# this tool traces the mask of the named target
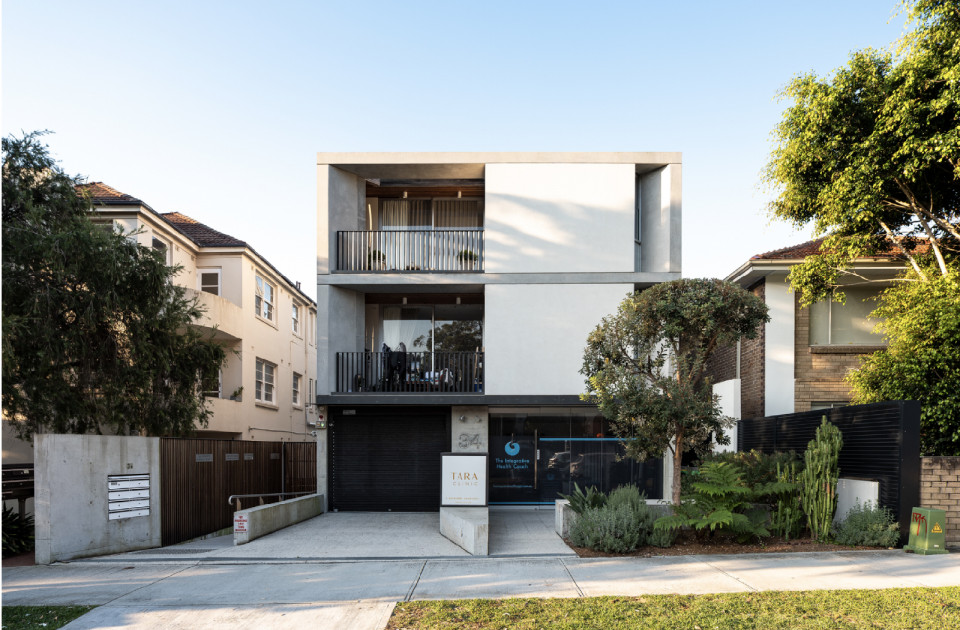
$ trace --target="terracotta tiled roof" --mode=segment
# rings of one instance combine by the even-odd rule
[[[145,205],[142,201],[130,195],[121,192],[101,182],[93,182],[78,185],[77,189],[79,193],[88,195],[95,205]]]
[[[173,212],[159,215],[181,233],[201,247],[249,247],[244,241],[213,229],[181,213]]]
[[[826,236],[818,239],[752,256],[750,260],[801,260],[809,256],[821,253],[821,248]],[[887,250],[870,255],[869,258],[884,258],[888,259],[899,258],[903,253],[900,247],[892,247]],[[929,243],[919,241],[913,249],[913,253],[919,253],[929,249]]]

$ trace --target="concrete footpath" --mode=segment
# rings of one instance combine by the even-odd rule
[[[46,566],[6,568],[3,572],[3,605],[95,604],[99,607],[65,627],[72,629],[95,628],[301,627],[383,629],[396,602],[420,599],[622,596],[667,593],[687,594],[778,590],[856,589],[960,585],[960,554],[922,556],[896,551],[681,556],[650,558],[579,558],[541,532],[534,517],[522,516],[518,534],[560,551],[523,555],[501,545],[501,554],[481,559],[454,553],[438,541],[416,558],[381,547],[381,557],[368,557],[377,547],[331,549],[321,536],[295,554],[290,545],[312,527],[331,527],[339,519],[323,516],[298,531],[296,526],[257,546],[232,547],[220,538],[168,548]],[[280,549],[285,539],[287,552],[271,558],[264,557],[263,549]],[[343,526],[358,526],[348,518],[338,521]],[[426,537],[415,545],[428,544],[431,534]],[[327,548],[327,558],[316,551]]]

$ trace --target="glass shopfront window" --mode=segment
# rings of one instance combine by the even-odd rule
[[[571,408],[490,409],[490,489],[489,504],[552,504],[562,494],[570,494],[575,482],[582,488],[593,486],[606,492],[623,485],[637,485],[649,500],[662,498],[662,460],[640,463],[626,458],[620,440],[609,432],[606,421],[595,410]]]

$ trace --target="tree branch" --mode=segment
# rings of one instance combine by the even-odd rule
[[[894,234],[884,221],[879,221],[879,223],[886,233],[888,238],[901,249],[920,278],[924,281],[928,281],[927,276],[923,272],[915,259],[902,242],[903,238]]]

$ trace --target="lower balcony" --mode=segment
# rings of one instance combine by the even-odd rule
[[[394,351],[390,352],[341,352],[336,354],[336,393],[415,393],[420,394],[441,393],[483,393],[483,352],[413,352]]]

